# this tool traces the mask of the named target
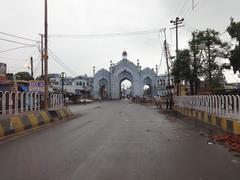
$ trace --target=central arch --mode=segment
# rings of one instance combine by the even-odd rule
[[[127,79],[125,79],[121,81],[120,84],[120,99],[128,98],[132,97],[132,82]]]
[[[124,69],[121,73],[120,72],[118,76],[119,82],[119,98],[121,99],[122,96],[121,85],[123,81],[128,80],[131,84],[133,87],[133,76],[130,72],[125,69],[125,71]]]

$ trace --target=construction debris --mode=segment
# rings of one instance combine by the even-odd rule
[[[214,135],[210,136],[210,141],[216,142],[217,143],[222,144],[230,151],[236,152],[240,153],[240,135],[236,135],[229,133],[224,133],[222,134]]]

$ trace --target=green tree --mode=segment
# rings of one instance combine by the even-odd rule
[[[19,72],[15,74],[17,78],[17,79],[22,80],[26,80],[27,81],[35,79],[29,74],[31,73],[24,71],[23,72]]]
[[[227,43],[222,42],[222,41],[219,37],[219,32],[215,31],[216,30],[206,29],[208,30],[196,32],[195,34],[195,38],[189,42],[190,48],[192,52],[196,55],[193,62],[193,70],[194,68],[193,78],[195,81],[201,77],[208,81],[208,86],[212,93],[213,91],[213,74],[214,74],[224,67],[226,67],[222,65],[225,63],[221,63],[221,60],[228,57],[229,47]]]
[[[230,63],[230,64],[233,68],[234,73],[238,72],[236,71],[240,72],[240,22],[235,22],[233,18],[231,18],[231,20],[230,24],[227,29],[227,31],[231,37],[232,39],[236,39],[238,43],[238,44],[235,45],[234,49],[230,51],[229,59]]]
[[[173,64],[173,67],[171,73],[174,76],[175,82],[177,85],[177,94],[179,94],[179,85],[183,80],[191,82],[190,83],[192,88],[192,81],[193,83],[192,77],[191,62],[190,55],[190,51],[187,49],[183,49],[185,50],[179,50],[178,53],[178,59],[175,60]],[[192,89],[191,87],[191,94],[193,94]]]

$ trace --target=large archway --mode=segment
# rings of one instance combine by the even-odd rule
[[[143,88],[143,96],[151,96],[152,95],[152,91],[151,93],[152,89],[151,86],[147,84],[145,84]]]
[[[138,60],[136,65],[127,59],[127,53],[123,51],[123,59],[116,63],[110,63],[109,70],[103,69],[99,70],[94,76],[93,90],[94,98],[99,99],[97,98],[120,99],[122,95],[121,86],[122,82],[126,80],[130,81],[132,85],[132,88],[126,91],[131,91],[131,95],[135,97],[136,96],[144,96],[142,95],[154,96],[158,95],[159,91],[165,92],[166,91],[164,87],[159,88],[159,84],[158,83],[159,79],[164,79],[165,76],[163,77],[158,76],[154,71],[155,70],[147,67],[143,69],[140,64]],[[144,88],[144,86],[148,86],[148,88]],[[124,88],[125,92],[127,88]],[[123,93],[124,95],[127,93]]]
[[[132,82],[127,79],[125,79],[121,81],[120,84],[120,99],[128,98],[132,97]]]
[[[143,83],[143,95],[146,96],[153,96],[153,84],[152,79],[148,76],[144,78]]]
[[[124,69],[121,73],[120,72],[118,76],[119,82],[119,95],[120,99],[123,98],[130,97],[132,94],[133,77],[133,76],[129,71],[125,70]]]
[[[108,99],[108,87],[107,89],[108,85],[108,81],[104,78],[102,78],[99,82],[99,96],[101,100],[105,100]]]

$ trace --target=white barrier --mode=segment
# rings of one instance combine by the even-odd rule
[[[0,115],[17,114],[22,112],[33,111],[38,111],[41,109],[40,104],[40,95],[39,93],[25,92],[10,92],[8,91],[4,92],[0,91]],[[62,94],[50,94],[49,97],[50,101],[49,106],[51,109],[55,109],[62,108],[64,105],[63,98]]]
[[[4,92],[0,91],[0,101],[1,99],[0,108],[0,115],[15,114],[17,114],[21,112],[28,111],[40,110],[40,95],[39,93],[21,92],[10,92],[8,91]]]
[[[240,96],[238,95],[206,95],[202,96],[176,96],[175,99],[175,105],[179,107],[186,108],[190,108],[196,110],[205,111],[209,113],[210,114],[215,114],[219,116],[232,118],[236,118],[240,119]]]
[[[64,102],[62,94],[50,94],[50,109],[58,109],[63,107],[64,106]]]

